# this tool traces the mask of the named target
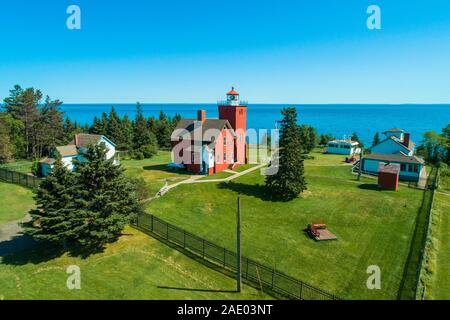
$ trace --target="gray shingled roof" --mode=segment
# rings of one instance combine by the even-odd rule
[[[172,134],[172,139],[176,140],[180,131],[184,129],[191,133],[191,138],[194,131],[194,125],[202,125],[202,136],[203,142],[211,142],[215,140],[218,136],[223,128],[227,127],[231,132],[234,137],[235,135],[234,131],[228,121],[223,119],[207,119],[202,123],[199,121],[192,119],[181,119],[177,126]],[[208,136],[209,137],[205,138],[205,132],[208,132]]]
[[[370,154],[366,156],[365,155],[364,159],[375,160],[385,161],[392,162],[403,163],[420,164],[424,164],[425,162],[423,159],[416,156],[406,156],[399,154]]]
[[[392,128],[390,129],[389,129],[383,132],[383,134],[387,133],[388,132],[404,132],[404,130],[397,128]]]
[[[102,135],[86,134],[77,134],[75,137],[75,142],[76,146],[85,148],[86,147],[90,144],[95,144],[99,142],[102,138]]]

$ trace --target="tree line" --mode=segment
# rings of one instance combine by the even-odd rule
[[[104,112],[101,117],[94,117],[92,125],[80,125],[65,117],[60,108],[63,103],[61,100],[53,100],[48,96],[44,96],[40,90],[32,88],[24,89],[17,84],[10,92],[9,96],[3,100],[3,105],[0,109],[0,163],[18,159],[38,160],[49,155],[55,147],[68,144],[77,133],[87,133],[105,135],[118,146],[118,150],[127,151],[131,157],[139,159],[152,157],[159,148],[171,148],[170,136],[181,117],[177,114],[173,118],[161,111],[158,117],[144,118],[142,107],[138,102],[136,108],[136,115],[134,119],[130,119],[127,115],[120,117],[113,106],[109,113]]]
[[[428,163],[441,167],[441,174],[445,176],[450,176],[450,123],[444,128],[442,129],[441,134],[433,131],[429,131],[424,134],[423,139],[417,149],[417,154],[425,158]]]

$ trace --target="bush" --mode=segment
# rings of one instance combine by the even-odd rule
[[[131,178],[132,182],[136,190],[137,196],[139,200],[142,200],[147,199],[150,197],[150,193],[145,181],[143,178]]]
[[[444,163],[440,163],[439,167],[440,169],[440,174],[443,176],[450,177],[450,169],[448,165]]]
[[[138,151],[134,152],[134,159],[138,160],[142,160],[144,159],[144,155],[141,151]]]
[[[31,171],[34,176],[38,177],[42,176],[41,166],[39,162],[37,161],[33,161],[31,167]]]
[[[140,152],[143,154],[144,158],[150,158],[154,156],[157,152],[157,147],[156,145],[148,144],[150,145],[146,145],[139,148],[139,152]]]

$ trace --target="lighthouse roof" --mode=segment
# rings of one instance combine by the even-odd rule
[[[235,90],[233,86],[232,89],[226,94],[229,95],[238,95],[240,94],[236,91]]]

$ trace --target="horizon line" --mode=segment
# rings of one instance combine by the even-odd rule
[[[424,105],[449,106],[450,102],[444,103],[302,103],[294,102],[287,103],[279,102],[277,103],[265,102],[263,103],[249,103],[246,105],[315,105],[319,106],[328,105],[390,105],[395,106]],[[159,105],[163,104],[174,105],[217,105],[217,102],[143,102],[137,101],[135,102],[78,102],[80,103],[74,102],[63,103],[62,105],[113,105],[136,105],[137,103],[149,105]]]

